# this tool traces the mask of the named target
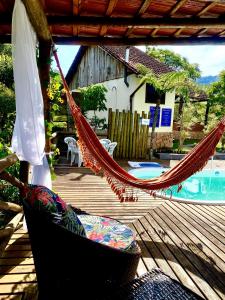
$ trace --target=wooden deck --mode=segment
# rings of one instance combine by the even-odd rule
[[[164,272],[180,281],[185,285],[206,299],[212,300],[225,299],[225,206],[211,206],[174,203],[162,200],[152,199],[148,196],[142,198],[136,203],[120,203],[107,184],[104,178],[94,175],[88,170],[84,168],[73,168],[59,167],[57,171],[58,176],[54,184],[54,190],[70,203],[91,213],[111,216],[129,224],[137,233],[137,237],[142,250],[142,257],[138,269],[138,276],[156,266],[161,268]],[[35,299],[36,285],[35,273],[28,235],[19,227],[12,237],[5,252],[4,257],[0,259],[0,299]]]

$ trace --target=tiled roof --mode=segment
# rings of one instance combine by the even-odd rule
[[[129,68],[132,72],[137,73],[138,73],[136,66],[138,63],[143,65],[152,70],[152,71],[155,75],[159,75],[163,73],[167,73],[173,71],[173,69],[169,67],[165,64],[148,55],[144,52],[135,47],[130,47],[129,54],[129,59],[127,63],[125,60],[126,46],[100,46],[100,48],[101,48],[114,57]]]

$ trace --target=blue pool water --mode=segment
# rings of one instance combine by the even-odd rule
[[[182,184],[182,189],[177,193],[177,186],[171,187],[172,193],[173,198],[185,199],[194,201],[219,202],[225,202],[225,170],[204,170],[193,175],[186,180]],[[142,179],[146,179],[156,177],[162,174],[162,173],[168,169],[160,168],[162,169],[156,168],[140,168],[138,169],[134,169],[129,171],[129,173],[138,178]],[[167,196],[170,196],[171,192],[167,192]]]

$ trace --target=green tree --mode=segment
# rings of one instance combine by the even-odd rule
[[[106,103],[106,94],[107,90],[105,86],[103,85],[98,84],[94,85],[91,85],[87,87],[79,89],[81,90],[81,99],[80,104],[81,110],[84,115],[86,115],[89,110],[90,112],[90,110],[94,112],[94,116],[89,120],[91,124],[94,128],[95,129],[99,127],[104,127],[105,119],[99,119],[96,114],[97,111],[103,111],[107,110]]]
[[[13,126],[15,119],[15,101],[14,86],[13,71],[13,67],[11,49],[11,45],[0,45],[0,109],[0,140],[5,144],[9,144],[11,140],[13,130]]]
[[[172,51],[165,49],[158,49],[154,47],[147,46],[146,51],[147,54],[164,63],[168,66],[172,68],[177,71],[186,71],[188,75],[191,79],[195,80],[201,76],[200,72],[199,65],[195,63],[193,64],[189,63],[187,59],[176,53]]]
[[[11,45],[0,45],[0,82],[4,84],[7,87],[11,89],[14,89],[13,67],[11,48]]]
[[[207,132],[214,128],[219,121],[224,115],[225,117],[225,70],[223,70],[219,75],[219,79],[218,81],[211,84],[209,88],[209,101],[210,107],[208,115],[208,123],[206,127],[205,125],[205,131]],[[224,151],[225,145],[225,132],[221,138],[221,141],[222,151]]]

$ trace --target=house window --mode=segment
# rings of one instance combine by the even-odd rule
[[[147,83],[146,85],[145,102],[146,103],[154,103],[156,104],[157,102],[158,97],[159,99],[159,95],[153,86]],[[161,99],[160,103],[163,104],[165,104],[165,92],[162,96],[161,94]]]

